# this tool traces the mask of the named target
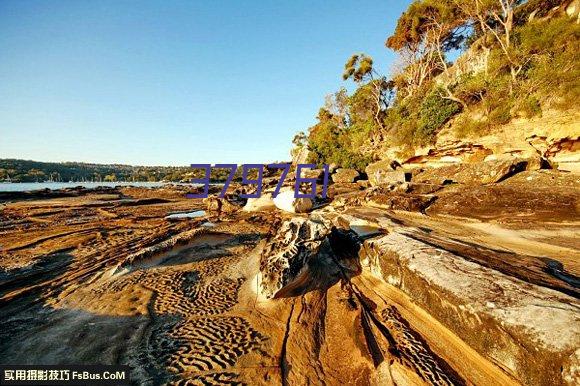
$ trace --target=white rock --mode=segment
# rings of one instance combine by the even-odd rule
[[[294,213],[304,213],[308,212],[312,209],[313,203],[310,198],[294,198],[294,190],[287,190],[279,193],[273,200],[274,205],[278,208],[287,212]]]
[[[249,198],[246,204],[243,209],[244,211],[249,212],[253,212],[266,210],[275,208],[276,206],[273,201],[271,193],[264,193],[258,198]]]

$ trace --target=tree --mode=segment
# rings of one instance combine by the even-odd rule
[[[442,2],[431,0],[415,0],[399,20],[394,34],[387,39],[386,46],[400,53],[406,63],[406,67],[402,69],[403,74],[407,74],[407,86],[410,95],[422,86],[425,81],[442,72],[449,73],[449,64],[446,58],[446,53],[453,49],[458,49],[465,39],[467,30],[466,19],[460,8],[449,2]],[[441,97],[460,103],[464,108],[466,104],[452,92],[449,82],[453,77],[447,76],[447,82],[441,84]]]
[[[299,131],[294,137],[292,141],[293,145],[294,145],[297,147],[302,147],[306,144],[307,140],[307,138],[304,132],[303,131]]]
[[[514,12],[516,7],[525,2],[525,0],[452,0],[462,11],[466,15],[476,24],[483,33],[489,33],[498,44],[509,65],[512,81],[515,82],[517,77],[527,61],[524,63],[518,62],[513,54],[512,45],[512,34],[514,26]]]
[[[348,104],[349,98],[347,91],[343,86],[339,91],[326,95],[324,105],[324,109],[330,113],[335,121],[338,127],[344,128],[350,124],[349,108]]]
[[[372,108],[374,120],[381,132],[385,131],[385,126],[383,121],[385,112],[393,98],[393,89],[394,85],[392,81],[388,81],[385,77],[378,74],[373,67],[373,61],[371,57],[364,54],[355,54],[348,59],[344,67],[343,80],[353,79],[353,81],[359,85],[366,82],[367,86],[372,90],[371,94],[373,102],[373,108]]]

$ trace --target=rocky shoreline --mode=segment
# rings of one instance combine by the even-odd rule
[[[222,200],[213,189],[208,200],[185,199],[186,187],[83,189],[4,196],[0,223],[0,362],[5,363],[129,363],[135,384],[477,384],[573,385],[580,382],[580,318],[579,175],[550,168],[550,163],[539,157],[459,164],[437,168],[409,168],[387,160],[373,164],[362,174],[352,170],[334,168],[327,198],[294,199],[292,193],[271,197],[277,178],[265,177],[262,198],[245,200],[238,196],[249,188],[235,185]],[[169,214],[201,211],[194,217],[167,218]],[[322,178],[321,171],[311,170],[308,177]]]

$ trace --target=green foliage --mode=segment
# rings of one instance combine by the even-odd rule
[[[446,45],[446,48],[457,48],[462,39],[462,35],[457,33],[456,28],[465,22],[460,10],[452,1],[426,0],[414,0],[398,20],[394,33],[386,40],[386,46],[396,51],[404,49],[414,49],[422,45],[429,44],[428,40],[434,38],[432,31],[436,28],[440,33],[438,36],[441,43]]]
[[[372,74],[373,68],[373,61],[371,57],[364,54],[355,54],[350,57],[347,61],[344,67],[343,80],[351,78],[356,82],[360,82],[364,80],[368,75]]]
[[[483,73],[475,74],[471,73],[461,76],[456,87],[455,92],[456,95],[467,104],[472,105],[482,101],[489,87],[489,81]]]
[[[488,120],[491,125],[499,125],[506,124],[512,119],[511,112],[511,104],[505,103],[506,104],[501,104],[494,109],[489,113]]]
[[[533,21],[517,28],[515,32],[518,43],[518,57],[520,61],[529,60],[524,69],[519,87],[521,95],[529,95],[534,92],[537,96],[544,95],[558,96],[557,107],[564,108],[573,108],[580,97],[580,25],[570,18],[565,16],[546,20]]]
[[[530,95],[522,100],[518,106],[520,111],[524,113],[525,117],[530,118],[541,115],[542,111],[540,102],[538,98],[533,95]]]
[[[468,115],[464,115],[459,117],[459,118],[455,124],[455,133],[458,137],[462,138],[470,136],[480,136],[485,134],[489,131],[490,127],[487,121],[477,120],[472,118]]]
[[[362,171],[371,162],[371,158],[353,151],[356,147],[354,143],[357,141],[357,135],[360,135],[362,129],[358,127],[343,129],[338,126],[334,120],[332,115],[330,114],[319,114],[319,122],[310,129],[310,134],[308,140],[308,146],[310,150],[310,155],[309,162],[319,164],[329,164],[333,163],[345,168],[353,168]]]
[[[376,102],[374,98],[373,83],[368,83],[357,88],[353,94],[353,95],[348,98],[347,103],[349,116],[351,123],[356,124],[365,123],[373,118],[376,107]]]
[[[373,79],[372,59],[363,55],[354,55],[346,62],[344,78],[354,80],[358,86],[350,96],[343,90],[335,95],[330,107],[320,111],[318,123],[309,130],[308,146],[313,153],[313,161],[320,163],[332,163],[361,170],[370,160],[365,151],[375,146],[370,139],[378,134],[381,141],[407,148],[430,143],[449,120],[465,108],[465,112],[457,117],[455,124],[457,136],[479,136],[511,121],[514,115],[530,118],[541,114],[544,107],[574,108],[580,96],[580,26],[573,17],[549,15],[553,6],[562,4],[560,0],[508,0],[509,11],[514,11],[514,28],[502,26],[497,20],[508,17],[509,12],[504,15],[499,0],[482,0],[480,10],[473,10],[473,0],[457,0],[446,2],[435,0],[414,0],[398,21],[395,32],[388,39],[386,45],[404,55],[403,66],[391,81]],[[460,67],[458,71],[445,71],[447,64],[443,58],[450,48],[456,48],[463,40],[475,55],[485,55],[484,69],[475,73]],[[382,92],[396,90],[396,97],[380,100],[381,107],[377,109],[376,86],[376,82],[383,82],[389,86],[377,88]],[[461,29],[470,23],[471,36],[464,41]],[[468,111],[483,112],[481,118],[470,117]],[[496,20],[484,25],[478,23],[480,16],[487,20]],[[536,10],[537,17],[528,22],[531,12]],[[506,44],[505,31],[510,32],[511,39]],[[436,78],[441,72],[445,72],[444,77]]]
[[[454,115],[460,111],[461,107],[457,102],[442,98],[441,96],[442,92],[440,89],[436,89],[426,96],[422,102],[419,111],[419,121],[416,136],[415,134],[416,140],[419,144],[426,144],[432,141],[437,131]]]

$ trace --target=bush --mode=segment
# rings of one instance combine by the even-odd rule
[[[487,92],[488,86],[488,81],[483,73],[475,74],[477,75],[471,74],[463,75],[459,80],[455,90],[455,94],[467,104],[470,105],[475,104],[482,101]]]
[[[543,20],[536,20],[514,29],[514,39],[516,43],[516,56],[520,62],[529,61],[522,73],[521,80],[518,85],[520,95],[525,98],[532,93],[538,95],[555,96],[560,108],[570,108],[575,107],[580,96],[580,38],[580,25],[573,19],[565,16]],[[537,107],[531,110],[532,113],[537,113]],[[531,105],[527,107],[533,107],[533,101],[528,101]]]
[[[541,115],[542,111],[540,102],[538,98],[532,95],[527,97],[522,100],[518,107],[521,112],[522,112],[526,118],[531,118],[535,116]]]
[[[489,125],[486,121],[476,120],[466,115],[462,115],[455,123],[455,133],[459,138],[463,138],[469,136],[481,136],[487,133],[489,129]]]
[[[511,112],[511,103],[504,103],[506,104],[501,104],[490,112],[488,119],[490,125],[492,126],[506,124],[512,119]]]
[[[349,129],[347,130],[339,128],[332,120],[323,118],[322,121],[313,127],[308,138],[308,146],[311,152],[308,161],[319,165],[336,163],[339,167],[348,168],[353,168],[362,172],[364,169],[372,160],[369,156],[365,156],[354,151],[353,140],[353,132]]]
[[[419,121],[417,131],[415,135],[415,143],[423,145],[432,141],[437,131],[453,116],[460,111],[461,107],[457,102],[442,98],[441,95],[443,91],[436,89],[427,95],[420,106],[419,115]]]

